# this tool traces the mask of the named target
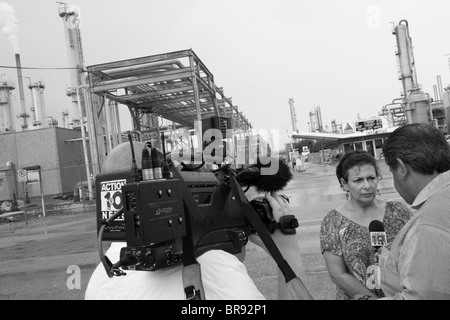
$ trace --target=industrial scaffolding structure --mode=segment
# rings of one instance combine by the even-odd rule
[[[231,129],[236,133],[247,135],[251,134],[252,127],[247,119],[224,93],[223,88],[217,86],[213,75],[199,58],[192,49],[185,50],[95,65],[86,67],[88,77],[85,95],[86,101],[86,112],[93,124],[89,133],[89,140],[96,153],[91,155],[98,158],[92,160],[94,174],[98,173],[104,156],[117,144],[121,142],[121,136],[118,109],[120,105],[128,107],[133,123],[133,131],[137,133],[136,139],[142,141],[155,140],[158,146],[160,137],[158,117],[172,121],[174,129],[181,127],[195,129],[198,145],[202,146],[202,120],[213,117],[230,119]]]

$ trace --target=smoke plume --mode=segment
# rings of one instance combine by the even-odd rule
[[[7,3],[3,2],[0,2],[0,28],[1,32],[5,34],[9,40],[13,48],[15,54],[20,52],[19,48],[19,29],[17,23],[19,22],[15,16],[15,12],[13,7]]]

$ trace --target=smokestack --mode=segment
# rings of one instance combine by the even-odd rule
[[[438,97],[437,97],[440,102],[442,99],[442,95],[443,89],[442,84],[441,77],[439,74],[437,77],[437,84],[438,88],[437,89],[438,93]]]
[[[437,89],[437,85],[433,85],[434,95],[434,100],[436,101],[440,100],[438,97]]]
[[[21,67],[20,54],[16,53],[15,56],[17,71],[19,89],[21,105],[21,114],[19,114],[19,117],[21,117],[23,122],[22,125],[22,130],[26,130],[28,126],[27,123],[27,116],[26,111],[25,98],[23,86],[23,80]]]

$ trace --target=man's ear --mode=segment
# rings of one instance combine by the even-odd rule
[[[406,179],[409,172],[409,166],[406,165],[400,158],[396,158],[397,164],[398,164],[397,169],[400,174],[405,182]]]

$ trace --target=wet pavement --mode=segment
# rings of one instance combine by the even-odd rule
[[[84,298],[84,294],[89,278],[99,261],[96,235],[95,212],[85,212],[65,217],[42,219],[28,223],[0,224],[0,300],[37,300],[41,299],[68,300],[79,300]],[[314,300],[334,300],[334,285],[330,279],[319,249],[319,233],[321,220],[327,212],[345,201],[344,193],[339,187],[335,174],[335,165],[306,163],[304,171],[294,173],[294,178],[281,193],[287,195],[300,225],[296,232],[306,273],[301,278]],[[256,285],[267,299],[277,299],[278,270],[274,261],[263,249],[249,242],[247,249],[245,264]],[[392,177],[383,162],[380,162],[383,178],[379,183],[381,198],[402,200],[393,187]],[[249,198],[256,195],[248,193]],[[104,244],[105,252],[108,244]]]

